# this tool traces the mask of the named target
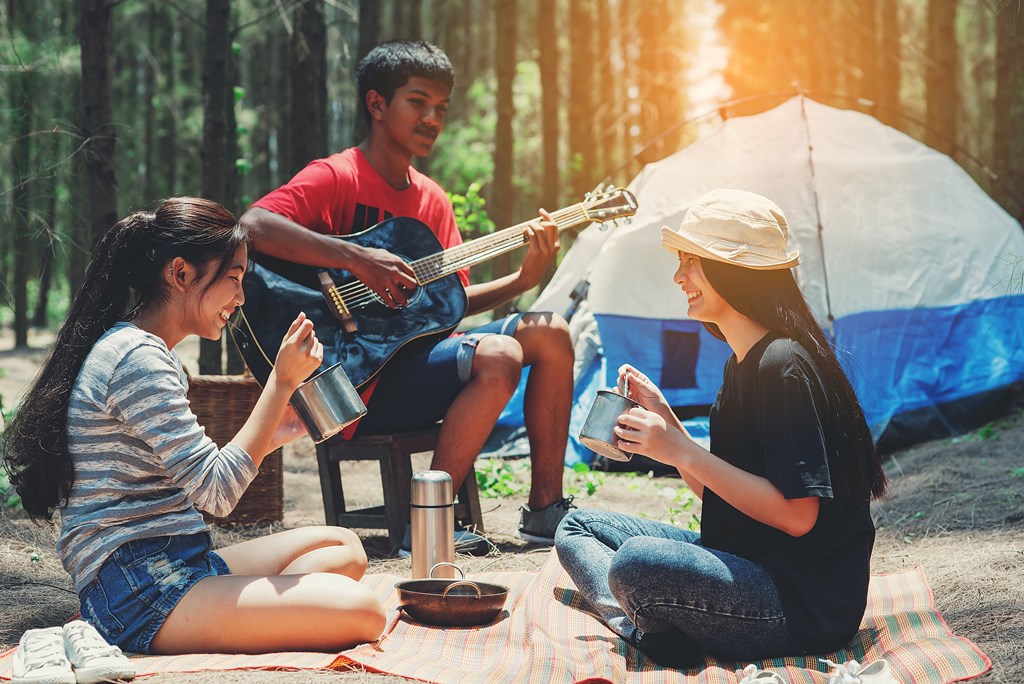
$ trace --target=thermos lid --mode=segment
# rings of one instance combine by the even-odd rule
[[[447,472],[438,470],[429,470],[416,473],[412,478],[411,485],[411,506],[448,506],[453,504],[454,498],[452,479]]]

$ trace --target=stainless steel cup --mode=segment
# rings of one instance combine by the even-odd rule
[[[637,402],[615,391],[609,390],[599,390],[579,436],[580,442],[595,452],[607,458],[618,461],[629,461],[633,455],[612,445],[619,440],[613,431],[618,422],[618,417],[632,408],[640,406]]]
[[[452,479],[446,471],[429,470],[417,473],[412,477],[410,497],[412,579],[435,577],[442,578],[455,578],[455,571],[451,565],[436,566],[441,563],[454,564],[454,496]],[[432,576],[430,571],[436,567]]]
[[[319,443],[334,435],[365,414],[367,410],[361,399],[339,362],[301,384],[292,395],[291,404],[305,424],[314,442]]]

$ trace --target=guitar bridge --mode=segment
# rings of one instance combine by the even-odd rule
[[[347,333],[355,333],[358,327],[348,308],[336,287],[330,275],[327,271],[319,271],[317,275],[320,282],[320,289],[329,309],[334,317],[338,319]]]

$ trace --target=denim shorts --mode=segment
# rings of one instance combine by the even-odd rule
[[[116,549],[101,567],[98,575],[80,593],[82,619],[92,624],[108,642],[130,652],[148,653],[151,642],[169,614],[191,587],[205,577],[231,574],[227,564],[211,547],[210,534],[204,532],[190,535],[164,536],[127,542]]]
[[[483,337],[492,334],[514,336],[522,314],[514,314],[471,330],[465,334],[448,337],[432,346],[412,346],[401,350],[387,363],[367,405],[368,413],[361,419],[355,435],[383,434],[421,428],[441,420],[466,383],[470,380],[475,349]]]

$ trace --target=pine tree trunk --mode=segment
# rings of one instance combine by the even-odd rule
[[[939,151],[951,154],[955,151],[957,140],[957,114],[959,107],[959,94],[958,90],[959,72],[958,48],[956,38],[957,0],[929,0],[927,12],[928,35],[926,58],[926,90],[927,124],[929,128],[924,139],[928,145]]]
[[[1024,12],[1011,5],[1005,5],[997,16],[996,87],[994,106],[993,147],[993,166],[1002,181],[1002,186],[998,191],[1004,207],[1020,220],[1024,220]],[[1007,190],[1011,190],[1017,196],[1009,198]]]
[[[877,9],[876,0],[858,0],[850,5],[855,13],[855,59],[853,67],[857,70],[856,77],[852,79],[855,89],[854,96],[871,100],[875,100],[878,87],[878,65],[879,47],[877,21]]]
[[[90,225],[79,218],[88,215],[88,185],[84,153],[76,153],[71,160],[71,176],[69,182],[75,210],[72,213],[70,222],[70,243],[68,252],[67,275],[69,291],[73,294],[81,290],[89,258],[91,243]],[[73,100],[75,111],[81,111],[83,95],[82,91],[83,85],[81,75],[73,76]]]
[[[359,7],[359,22],[358,53],[356,57],[356,63],[364,57],[376,46],[380,39],[380,6],[373,0],[360,0]],[[353,144],[359,144],[368,133],[367,123],[363,112],[363,103],[358,101],[355,113]]]
[[[899,14],[899,0],[881,0],[881,36],[879,84],[876,98],[880,105],[879,119],[890,126],[903,128],[900,99],[902,61],[901,56],[901,30]]]
[[[406,30],[406,34],[409,40],[422,40],[424,36],[423,31],[422,6],[422,0],[404,0],[407,4],[407,15],[406,19],[407,23]]]
[[[596,173],[593,175],[595,180],[605,177],[613,167],[612,155],[613,149],[611,142],[617,101],[612,88],[602,88],[602,97],[596,98],[595,125],[596,146],[594,160]],[[596,8],[595,31],[598,48],[596,55],[595,71],[597,75],[597,83],[604,85],[613,83],[611,58],[613,53],[612,23],[609,19],[610,7],[609,2],[599,2]]]
[[[557,0],[538,0],[536,8],[537,16],[537,35],[539,46],[539,64],[542,93],[541,98],[543,178],[541,192],[541,206],[553,212],[560,206],[559,139],[559,109],[562,99],[559,89],[559,64],[560,56],[557,41],[557,30],[559,17]],[[553,260],[544,273],[540,286],[541,290],[549,283],[558,265]]]
[[[164,175],[164,197],[173,197],[177,196],[178,174],[177,147],[178,143],[178,125],[175,111],[179,108],[174,93],[178,80],[179,54],[174,45],[176,16],[173,12],[167,16],[168,27],[162,34],[162,57],[166,59],[164,63],[164,72],[167,76],[163,91],[164,106],[162,112],[160,129],[161,133],[161,159],[165,161],[160,168]]]
[[[501,0],[496,9],[495,25],[497,38],[495,56],[497,83],[497,121],[495,135],[494,178],[490,204],[493,208],[493,219],[500,228],[512,225],[514,154],[512,122],[514,117],[513,87],[516,69],[517,13],[517,0]],[[511,271],[511,254],[504,254],[495,259],[494,272],[502,276]],[[511,308],[506,304],[495,310],[495,318],[503,317]]]
[[[143,89],[144,95],[143,104],[144,140],[142,154],[145,171],[142,196],[145,206],[154,206],[159,197],[157,186],[158,171],[155,167],[156,113],[156,56],[151,49],[157,45],[157,33],[161,31],[158,27],[162,18],[158,5],[155,3],[149,6],[147,14],[147,44],[149,51],[145,58]]]
[[[539,63],[542,93],[542,153],[543,163],[542,206],[553,212],[560,206],[559,141],[559,107],[562,100],[559,84],[560,54],[557,42],[558,12],[558,0],[537,0],[537,31],[539,46]]]
[[[109,59],[111,4],[108,0],[78,0],[78,32],[81,50],[83,116],[82,127],[86,142],[83,147],[88,185],[90,237],[90,249],[94,247],[102,237],[117,221],[117,182],[114,164],[116,143],[116,135],[112,120]]]
[[[227,186],[227,105],[229,101],[228,64],[230,41],[224,39],[229,34],[230,0],[207,0],[202,84],[203,100],[203,141],[201,149],[202,170],[201,181],[203,197],[222,203],[226,202]],[[223,374],[222,340],[210,340],[202,339],[200,343],[199,369],[202,374]]]
[[[37,296],[35,309],[31,321],[32,326],[38,328],[45,328],[47,324],[47,313],[49,297],[52,284],[54,257],[54,243],[52,239],[47,239],[41,246]],[[48,201],[55,202],[56,195],[51,185]],[[51,220],[55,214],[55,207],[51,205],[47,210]]]
[[[309,0],[296,7],[294,15],[294,30],[290,43],[289,79],[290,83],[290,123],[288,127],[290,138],[290,166],[285,172],[291,177],[311,161],[325,156],[327,152],[326,114],[327,104],[326,73],[326,35],[323,0]]]
[[[32,237],[32,211],[30,199],[31,180],[32,128],[34,104],[33,91],[33,74],[29,72],[12,75],[11,98],[18,103],[12,110],[14,143],[11,147],[11,162],[13,189],[11,196],[11,208],[8,218],[12,228],[13,244],[13,268],[11,288],[13,292],[15,348],[28,347],[29,307],[27,288],[29,268],[31,261],[30,248],[35,242]]]
[[[568,132],[570,159],[570,195],[576,199],[592,187],[591,168],[594,148],[593,101],[593,3],[589,0],[574,0],[570,5],[570,20],[569,35],[571,43],[571,77],[569,93],[569,109]]]

